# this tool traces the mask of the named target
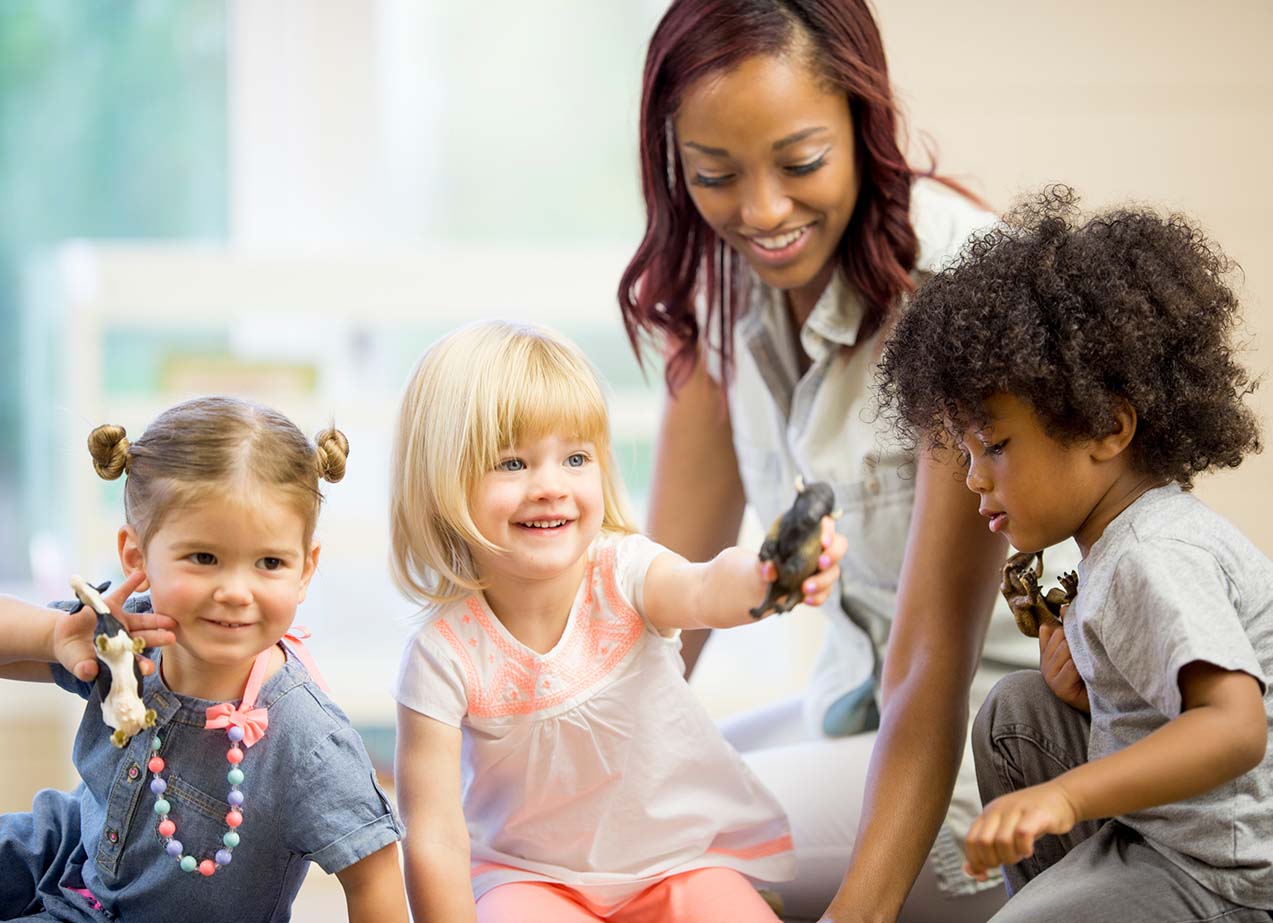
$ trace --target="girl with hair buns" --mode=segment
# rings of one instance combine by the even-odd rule
[[[287,419],[273,410],[234,399],[211,397],[187,401],[162,413],[134,443],[119,426],[99,426],[88,438],[94,467],[105,480],[124,476],[125,523],[118,532],[118,554],[126,580],[106,601],[117,618],[153,648],[141,696],[158,717],[154,726],[116,748],[102,719],[92,646],[95,618],[88,608],[68,615],[0,598],[0,677],[54,682],[88,700],[73,756],[83,784],[71,794],[47,790],[38,793],[31,813],[0,817],[0,914],[9,919],[98,923],[106,919],[161,923],[181,918],[201,921],[286,920],[311,861],[341,879],[352,922],[408,920],[396,845],[402,832],[358,735],[327,694],[292,622],[317,566],[320,548],[313,536],[321,499],[317,481],[343,478],[348,442],[337,429],[326,430],[312,443]]]

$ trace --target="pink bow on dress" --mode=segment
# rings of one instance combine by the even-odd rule
[[[206,711],[206,719],[205,728],[210,729],[226,728],[233,725],[242,728],[244,733],[243,742],[244,747],[250,747],[263,737],[268,726],[268,715],[266,709],[249,707],[244,709],[235,706],[231,703],[225,702],[209,707]]]

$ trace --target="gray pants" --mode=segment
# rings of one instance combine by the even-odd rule
[[[1046,922],[1053,923],[1191,923],[1270,923],[1273,913],[1242,907],[1208,890],[1163,857],[1135,831],[1116,820],[1083,822],[1064,836],[1043,836],[1037,841],[1034,856],[1004,870],[1011,899],[990,923]],[[1049,780],[1087,760],[1089,718],[1055,698],[1038,671],[1022,671],[1008,675],[995,686],[976,717],[972,737],[978,783],[983,804],[1013,791]]]

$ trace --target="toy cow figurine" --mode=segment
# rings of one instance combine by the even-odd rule
[[[771,610],[777,613],[788,612],[803,600],[803,582],[818,570],[818,561],[823,551],[821,543],[821,519],[826,516],[839,516],[833,510],[835,499],[831,486],[825,482],[815,482],[805,487],[802,477],[796,480],[797,496],[792,506],[775,521],[759,552],[760,561],[773,561],[777,569],[777,577],[763,602],[748,612],[754,618],[760,618]]]
[[[144,650],[144,641],[130,636],[102,599],[99,590],[78,576],[71,576],[70,584],[80,602],[72,611],[79,611],[85,604],[97,615],[97,626],[94,641],[100,663],[97,682],[104,722],[115,730],[111,737],[112,745],[122,748],[132,736],[155,724],[157,715],[153,709],[147,709],[140,697],[142,676],[134,656]],[[110,585],[105,582],[100,590]]]
[[[1055,587],[1043,594],[1038,584],[1043,568],[1043,552],[1020,552],[1011,556],[1005,565],[1000,589],[1016,620],[1019,630],[1028,637],[1038,638],[1040,624],[1049,621],[1060,623],[1063,607],[1071,602],[1077,593],[1078,579],[1076,572],[1068,572],[1060,577],[1061,587]]]

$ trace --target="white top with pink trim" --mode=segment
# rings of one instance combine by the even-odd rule
[[[463,806],[471,841],[474,896],[511,881],[543,881],[567,884],[598,905],[615,907],[670,875],[705,867],[729,867],[766,882],[792,878],[794,861],[788,824],[782,808],[726,742],[683,678],[679,633],[664,637],[643,616],[641,590],[649,563],[666,550],[644,536],[601,535],[589,550],[589,564],[561,638],[549,653],[538,654],[516,640],[493,614],[480,594],[432,610],[404,652],[394,693],[398,703],[463,731]]]

